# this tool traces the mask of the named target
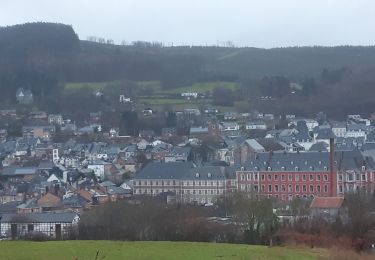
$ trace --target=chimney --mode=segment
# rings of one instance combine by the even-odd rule
[[[335,165],[334,160],[335,162],[335,155],[334,142],[334,138],[330,138],[330,150],[329,155],[330,159],[329,161],[330,165],[329,170],[330,168],[330,181],[331,179],[330,195],[332,197],[337,197],[337,174]]]

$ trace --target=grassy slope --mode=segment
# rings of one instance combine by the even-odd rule
[[[325,255],[325,251],[296,249],[277,247],[270,248],[262,246],[234,245],[228,244],[202,243],[170,242],[127,242],[97,241],[31,242],[16,242],[4,241],[0,243],[0,259],[26,259],[30,260],[51,259],[57,260],[62,259],[95,259],[96,253],[99,249],[99,260],[104,256],[106,260],[113,259],[176,259],[180,260],[187,259],[294,259],[298,260],[309,259],[316,259],[320,256]]]

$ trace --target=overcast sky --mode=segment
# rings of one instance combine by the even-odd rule
[[[124,40],[128,42],[140,40],[179,44],[210,45],[227,41],[231,41],[238,46],[266,47],[320,45],[330,46],[335,45],[375,45],[375,0],[214,0],[0,0],[0,26],[39,21],[58,22],[72,25],[81,39],[85,39],[89,36],[99,36],[120,43]]]

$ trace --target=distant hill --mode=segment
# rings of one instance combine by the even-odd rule
[[[279,93],[281,87],[288,93],[289,89],[278,85],[289,81],[303,84],[303,98],[297,96],[296,100],[304,105],[314,95],[315,100],[323,100],[320,95],[334,89],[333,94],[339,93],[343,83],[348,92],[355,90],[359,78],[366,78],[368,83],[360,83],[366,86],[366,91],[362,95],[373,96],[374,92],[370,86],[375,80],[371,72],[375,66],[375,47],[342,46],[338,47],[294,47],[273,49],[191,46],[164,47],[158,44],[139,42],[126,46],[84,41],[80,40],[71,26],[57,23],[30,23],[0,28],[0,101],[14,103],[16,89],[20,87],[31,89],[37,101],[42,101],[48,98],[51,103],[60,97],[65,82],[99,82],[120,80],[141,81],[158,81],[164,89],[169,89],[193,85],[198,82],[217,82],[221,81],[238,83],[248,90],[248,97],[242,96],[242,98],[252,98],[255,92],[263,89],[262,84],[267,82],[271,92]],[[369,100],[365,107],[362,103],[351,103],[353,107],[360,107],[366,111],[374,104]],[[280,99],[280,110],[293,103]],[[316,102],[311,101],[312,111],[316,111]],[[277,76],[274,81],[263,78]],[[288,110],[295,111],[296,107],[290,107]],[[273,108],[266,104],[266,108]],[[359,97],[356,102],[361,102]]]
[[[72,27],[67,25],[54,23],[28,23],[5,27],[0,27],[0,55],[11,56],[20,56],[20,54],[24,55],[28,53],[36,50],[44,52],[67,52],[79,50],[79,40]]]

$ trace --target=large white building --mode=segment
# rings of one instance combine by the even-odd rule
[[[217,197],[222,196],[227,192],[233,191],[236,187],[235,179],[228,180],[228,174],[225,169],[225,167],[211,166],[196,167],[191,163],[150,163],[135,176],[134,183],[134,195],[144,195],[155,196],[164,193],[171,193],[175,195],[177,201],[184,203],[200,203],[198,204],[212,203]]]

